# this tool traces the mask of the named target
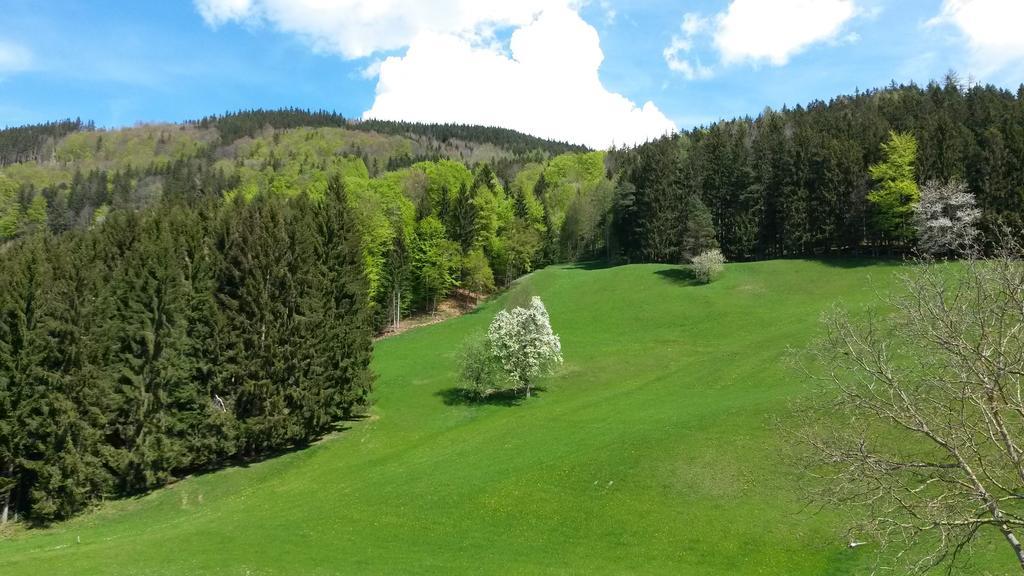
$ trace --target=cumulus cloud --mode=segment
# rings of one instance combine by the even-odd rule
[[[32,53],[26,48],[18,44],[0,40],[0,74],[20,72],[30,69],[32,65]]]
[[[776,66],[784,66],[794,56],[816,43],[833,41],[854,42],[859,38],[854,32],[840,38],[844,25],[859,14],[854,0],[733,0],[726,10],[709,19],[690,12],[684,15],[680,34],[675,35],[663,53],[667,66],[690,80],[712,76],[713,69],[700,63],[699,59],[689,56],[698,40],[708,40],[718,53],[721,64],[726,65],[745,62],[757,64],[764,62]]]
[[[759,0],[734,0],[723,15],[719,17],[714,43],[720,52],[725,63],[749,61],[766,61],[775,66],[785,65],[791,57],[815,43],[836,39],[845,23],[855,16],[856,10],[853,0],[776,0],[770,3]]]
[[[281,31],[300,35],[316,50],[338,54],[349,60],[379,55],[361,71],[364,78],[377,78],[376,100],[363,117],[428,122],[450,122],[502,126],[541,136],[603,148],[613,144],[634,144],[672,131],[677,127],[651,101],[639,106],[623,96],[605,89],[597,74],[604,58],[597,31],[578,15],[582,0],[343,0],[196,0],[197,9],[209,25],[217,26],[229,22],[266,22]],[[514,29],[507,49],[497,41],[496,30]],[[403,55],[382,56],[406,48]]]
[[[703,65],[698,58],[689,59],[686,55],[692,50],[695,38],[709,29],[711,21],[694,13],[686,13],[681,26],[681,34],[674,35],[669,46],[664,49],[663,56],[670,70],[680,73],[689,80],[710,78],[714,72],[711,68]]]
[[[1021,30],[1021,24],[1024,20],[1024,3],[1020,0],[945,0],[941,13],[928,23],[933,26],[947,24],[955,26],[965,38],[970,48],[973,67],[981,74],[988,75],[1013,65],[1024,68],[1024,34]]]
[[[516,30],[512,35],[509,55],[468,41],[452,34],[424,34],[414,40],[405,56],[388,58],[380,65],[376,99],[365,117],[433,122],[459,121],[464,123],[503,126],[549,138],[582,143],[595,148],[604,148],[614,144],[634,144],[672,131],[677,127],[650,101],[639,107],[622,95],[610,92],[601,83],[597,72],[604,57],[596,30],[580,18],[576,10],[561,7],[546,10],[533,22]]]
[[[548,6],[575,4],[570,0],[399,0],[195,0],[198,10],[208,24],[215,26],[231,21],[246,22],[260,21],[270,23],[282,32],[298,34],[318,51],[336,53],[351,59],[366,57],[377,52],[398,50],[407,46],[417,37],[425,33],[453,34],[477,40],[486,39],[495,28],[526,25]]]

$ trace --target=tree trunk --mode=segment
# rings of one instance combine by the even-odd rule
[[[532,385],[528,384],[526,386],[526,397],[529,398],[531,397],[531,386]]]
[[[5,525],[8,523],[10,507],[14,488],[13,486],[11,489],[5,492],[3,499],[3,504],[2,513],[0,513],[0,525]],[[13,477],[13,462],[9,462],[7,467],[6,474],[8,478]]]
[[[396,298],[395,307],[396,311],[395,320],[395,332],[399,331],[400,327],[401,313],[401,289],[399,288],[396,292]]]

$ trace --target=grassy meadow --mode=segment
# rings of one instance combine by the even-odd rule
[[[723,279],[707,286],[694,285],[678,266],[642,265],[613,268],[558,267],[536,272],[472,314],[381,341],[373,364],[378,377],[372,415],[310,448],[259,463],[190,478],[142,498],[111,502],[77,519],[43,530],[22,530],[0,543],[0,575],[310,574],[719,574],[836,575],[863,573],[871,558],[870,546],[849,550],[833,514],[806,512],[772,416],[793,417],[790,405],[807,387],[785,364],[787,346],[804,346],[818,331],[820,313],[836,301],[857,307],[893,285],[896,265],[849,262],[777,261],[728,265]],[[499,399],[483,405],[466,404],[455,389],[456,351],[467,334],[485,329],[495,311],[536,294],[543,297],[563,346],[565,365],[532,400],[513,406]],[[977,548],[992,574],[1012,570],[1013,558],[995,538],[987,538]]]

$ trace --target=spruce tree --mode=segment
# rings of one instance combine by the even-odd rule
[[[102,327],[111,310],[94,263],[95,241],[87,235],[74,234],[57,240],[49,239],[45,243],[49,269],[48,281],[40,296],[38,323],[40,330],[45,333],[47,345],[38,370],[42,385],[30,425],[32,432],[24,466],[30,475],[31,485],[27,494],[32,521],[37,522],[66,518],[84,509],[93,501],[114,492],[114,482],[107,457],[107,432],[114,405],[114,392],[103,368],[109,363],[109,351]]]
[[[683,241],[683,254],[686,260],[713,248],[718,248],[715,230],[710,212],[703,202],[697,196],[691,196],[687,202],[685,235]]]
[[[343,182],[336,178],[329,187],[326,198],[316,208],[314,221],[317,225],[318,245],[319,249],[315,256],[321,274],[317,292],[327,313],[322,326],[316,330],[320,337],[316,349],[317,375],[327,392],[330,420],[348,417],[366,407],[373,380],[369,365],[372,353],[372,329],[366,302],[366,283],[362,268],[360,242],[354,217],[345,198]]]
[[[222,349],[223,368],[218,371],[217,389],[225,390],[231,399],[239,423],[240,449],[244,455],[251,456],[286,447],[297,437],[288,416],[284,389],[290,385],[297,372],[293,369],[299,358],[291,347],[293,311],[296,307],[294,283],[295,258],[289,233],[286,200],[272,195],[260,195],[248,202],[239,197],[224,213],[221,236],[218,242],[224,259],[218,294],[223,316]]]

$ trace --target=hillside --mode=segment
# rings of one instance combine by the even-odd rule
[[[638,265],[604,269],[585,266],[553,267],[534,273],[473,314],[378,342],[374,363],[378,378],[371,417],[344,425],[347,430],[308,449],[264,462],[191,478],[145,497],[106,503],[98,510],[50,529],[21,532],[0,543],[0,571],[4,574],[405,574],[808,574],[859,574],[872,553],[868,548],[849,549],[832,515],[803,510],[793,471],[782,457],[785,441],[773,428],[772,415],[790,418],[789,405],[805,388],[783,362],[788,346],[801,346],[816,334],[818,313],[837,300],[855,306],[891,284],[895,266],[862,262],[777,261],[729,265],[724,278],[708,286],[692,286],[679,268],[665,265]],[[463,405],[453,391],[456,347],[470,332],[483,328],[501,307],[541,294],[563,343],[565,366],[534,400],[520,405]],[[982,539],[977,554],[996,573],[1013,561],[994,539]]]

